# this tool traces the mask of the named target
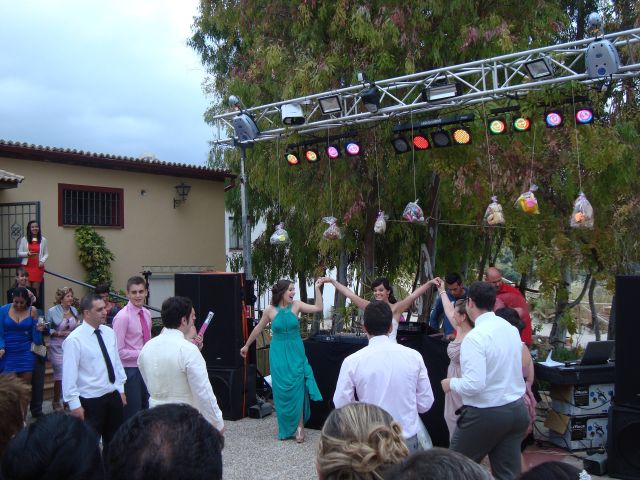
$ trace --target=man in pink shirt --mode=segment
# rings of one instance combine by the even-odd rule
[[[128,304],[116,314],[113,320],[113,329],[116,335],[118,352],[127,377],[125,388],[127,403],[124,410],[124,417],[125,421],[139,411],[149,407],[149,396],[146,386],[138,368],[138,357],[144,345],[151,337],[151,318],[150,313],[144,306],[147,294],[146,282],[141,276],[132,276],[127,282],[127,296],[129,300]]]

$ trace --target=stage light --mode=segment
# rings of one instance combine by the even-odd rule
[[[489,120],[488,129],[490,134],[495,135],[500,135],[506,133],[506,122],[504,118],[500,117],[501,118],[494,118]]]
[[[397,155],[398,154],[403,154],[408,152],[411,148],[410,144],[405,137],[398,135],[391,140],[392,145]]]
[[[551,111],[545,112],[545,122],[548,128],[556,128],[562,126],[564,122],[564,117],[562,112],[558,110]]]
[[[371,113],[375,113],[379,110],[380,106],[380,92],[377,87],[373,86],[359,94],[360,97],[366,110]]]
[[[451,145],[451,139],[448,133],[444,130],[437,130],[433,132],[432,131],[431,136],[434,147],[447,147]]]
[[[461,84],[456,82],[457,83],[449,84],[436,85],[425,88],[422,93],[422,97],[424,101],[428,102],[432,102],[462,95],[462,88]]]
[[[593,109],[588,107],[581,107],[576,110],[575,117],[578,124],[589,124],[593,122],[594,118]]]
[[[319,154],[317,149],[315,148],[307,148],[304,153],[304,156],[308,163],[315,163],[319,161]]]
[[[520,116],[513,119],[513,127],[514,131],[519,132],[525,132],[530,130],[531,126],[531,122],[529,118]]]
[[[294,166],[294,165],[298,165],[300,163],[300,159],[298,154],[294,151],[290,151],[285,154],[285,158],[289,165]]]
[[[339,158],[341,154],[340,149],[338,145],[327,145],[329,146],[325,147],[325,152],[328,158],[333,159]]]
[[[336,95],[330,95],[332,96],[323,97],[318,99],[319,104],[323,114],[328,114],[340,112],[342,111],[342,107],[341,100],[340,96]]]
[[[528,73],[530,78],[534,80],[545,78],[553,76],[553,71],[549,60],[545,57],[534,60],[523,64]]]
[[[281,113],[282,123],[286,125],[301,125],[305,123],[305,118],[303,113],[302,106],[298,103],[293,103],[289,104],[282,105],[281,109]]]
[[[348,156],[355,156],[359,155],[361,151],[361,147],[359,143],[354,140],[350,140],[345,143],[345,151]]]
[[[412,141],[413,147],[416,150],[422,151],[430,148],[430,143],[426,135],[427,134],[418,133],[413,135]]]
[[[459,127],[452,130],[452,134],[451,134],[454,144],[459,145],[467,145],[472,143],[471,131],[464,127]]]

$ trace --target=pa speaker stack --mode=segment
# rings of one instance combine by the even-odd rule
[[[256,388],[255,346],[251,351],[247,362],[240,356],[239,352],[248,337],[252,323],[246,316],[245,297],[250,297],[245,290],[245,282],[242,274],[220,272],[208,273],[179,273],[175,275],[175,295],[188,297],[192,300],[197,319],[196,324],[198,330],[210,310],[214,313],[214,317],[204,335],[202,354],[206,362],[210,381],[225,419],[236,420],[247,416],[249,407],[256,404]]]
[[[640,339],[640,313],[637,300],[640,293],[640,276],[616,276],[615,306],[616,338],[615,360],[616,364],[616,378],[614,404],[609,411],[608,473],[611,477],[626,479],[640,479],[640,376],[637,371],[640,361],[640,349],[637,343]]]

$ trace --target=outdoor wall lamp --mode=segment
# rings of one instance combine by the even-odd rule
[[[174,210],[179,205],[185,202],[188,195],[192,187],[182,182],[180,184],[175,186],[176,192],[180,198],[174,198]]]

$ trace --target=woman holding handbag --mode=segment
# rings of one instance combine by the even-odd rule
[[[31,378],[35,360],[33,351],[43,351],[43,338],[41,333],[44,328],[44,323],[38,322],[37,310],[31,306],[30,294],[25,288],[19,287],[14,290],[13,302],[0,307],[0,358],[3,362],[3,373],[16,373],[27,385],[31,385]]]
[[[62,344],[68,335],[75,329],[78,324],[78,313],[73,304],[75,299],[73,290],[69,287],[64,287],[57,290],[55,296],[55,305],[48,310],[47,317],[50,329],[49,354],[49,359],[53,367],[54,373],[54,383],[52,407],[57,411],[62,411],[63,409],[61,402],[62,383],[62,374],[63,376],[62,363],[63,357]]]

